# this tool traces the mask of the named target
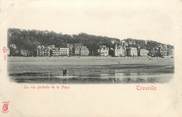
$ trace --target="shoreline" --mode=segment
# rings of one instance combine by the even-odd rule
[[[65,57],[8,57],[8,63],[15,63],[17,62],[21,64],[26,64],[30,63],[35,64],[41,64],[39,65],[50,63],[53,65],[55,64],[56,65],[89,65],[125,65],[150,65],[154,66],[154,65],[158,66],[165,65],[174,66],[174,58],[168,58],[150,57],[111,57],[89,56],[85,56],[81,57],[79,56],[67,57],[63,56]]]
[[[34,82],[41,83],[111,83],[115,80],[117,80],[113,82],[118,83],[146,82],[166,82],[171,79],[174,72],[174,58],[166,58],[132,57],[8,57],[8,72],[10,79],[15,80],[15,82],[31,82],[36,83]],[[66,78],[63,74],[64,69],[68,70]],[[74,76],[73,78],[70,76]]]

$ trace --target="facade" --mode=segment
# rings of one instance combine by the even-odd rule
[[[44,50],[44,56],[51,56],[50,50],[52,50],[48,47],[47,46]]]
[[[74,48],[75,52],[74,50],[74,55],[78,55],[77,56],[81,54],[80,51],[81,51],[81,47],[76,47]]]
[[[13,56],[17,55],[16,54],[17,46],[14,44],[10,44],[9,49],[10,50],[8,55]]]
[[[119,56],[117,57],[122,56],[126,56],[126,50],[124,46],[120,45],[117,45],[116,43],[114,51],[115,56]]]
[[[131,47],[130,50],[130,55],[133,56],[137,56],[138,55],[137,50],[137,48]]]
[[[87,56],[89,55],[89,51],[87,47],[85,46],[80,45],[82,44],[75,44],[73,47],[73,43],[72,45],[66,45],[69,47],[65,48],[56,48],[54,45],[50,45],[46,47],[42,46],[44,45],[39,45],[37,48],[37,56],[70,56],[70,52],[72,52],[73,55],[73,49],[74,51],[74,55],[83,56]],[[69,50],[72,49],[71,51]]]
[[[37,56],[69,56],[69,48],[55,48],[55,46],[54,45],[50,45],[46,47],[42,46],[44,45],[39,45],[37,48]]]
[[[46,48],[42,45],[39,45],[37,48],[37,56],[45,56],[44,54],[44,50]]]
[[[137,48],[133,47],[127,47],[126,50],[126,56],[138,56],[138,53]]]
[[[89,55],[89,51],[87,47],[86,46],[82,46],[80,50],[80,55],[83,56],[88,56]]]
[[[52,56],[69,56],[69,48],[54,48],[52,51]]]
[[[73,48],[74,52],[74,55],[79,56],[88,56],[89,54],[89,49],[85,46],[80,43],[76,43],[77,44],[74,44]]]
[[[69,48],[60,48],[59,50],[60,54],[59,52],[60,56],[69,56]]]
[[[77,56],[81,55],[81,50],[82,44],[80,43],[75,43],[74,46],[74,55],[78,55]]]
[[[160,48],[156,47],[157,48],[153,48],[149,50],[149,56],[154,57],[159,57],[161,55],[160,52]]]
[[[161,45],[150,48],[145,49],[140,47],[141,46],[134,47],[136,46],[130,46],[128,43],[130,42],[122,41],[120,43],[115,45],[114,49],[110,48],[105,45],[103,45],[99,46],[98,52],[100,56],[110,56],[108,55],[117,56],[144,56],[159,57],[163,57],[168,56],[173,57],[174,51],[174,47],[170,45],[161,44]],[[65,48],[56,48],[55,45],[49,45],[45,47],[46,46],[42,45],[37,46],[37,51],[36,51],[33,53],[30,51],[23,49],[16,49],[16,45],[15,44],[11,44],[10,47],[10,56],[18,55],[19,56],[35,56],[37,52],[37,56],[68,56],[72,55],[83,56],[88,56],[90,53],[89,49],[85,46],[80,43],[76,43],[74,44],[67,44],[67,47]],[[132,40],[129,44],[133,44]]]
[[[106,47],[106,45],[102,45],[102,47],[101,45],[98,51],[101,57],[102,56],[108,56],[109,54],[109,49],[110,48]]]
[[[169,49],[168,50],[168,56],[173,57],[174,57],[174,50],[175,49],[171,48]]]
[[[69,47],[69,55],[74,55],[74,45],[73,44],[69,44],[68,42],[67,47],[68,49]]]
[[[140,49],[140,56],[148,56],[149,51],[145,49]]]
[[[30,54],[31,53],[27,50],[21,49],[20,51],[20,55],[23,56],[29,56]]]
[[[160,52],[161,56],[168,56],[168,49],[167,45],[161,45],[160,48]]]
[[[151,57],[169,57],[167,56],[172,57],[174,56],[174,48],[170,47],[169,47],[166,45],[159,45],[161,46],[150,49],[149,54]]]
[[[52,48],[52,56],[60,56],[60,53],[58,48],[54,48],[53,50]]]

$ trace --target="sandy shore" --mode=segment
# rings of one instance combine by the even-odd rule
[[[117,79],[117,82],[165,82],[171,78],[174,71],[174,62],[173,58],[163,58],[141,57],[8,57],[8,72],[12,79],[20,79],[17,81],[26,82],[56,82],[69,82],[67,83],[76,82],[89,82],[87,83],[94,82],[96,83],[101,82],[101,83],[108,82],[112,82]],[[68,70],[67,77],[63,77],[63,69]]]
[[[174,64],[174,59],[172,58],[168,58],[150,57],[77,57],[73,56],[75,57],[9,57],[8,59],[8,63],[15,63],[24,64],[28,63],[37,64],[47,64],[52,63],[50,64],[68,65],[110,65],[127,64],[125,65],[133,64],[137,64],[154,65],[169,65],[173,66]]]

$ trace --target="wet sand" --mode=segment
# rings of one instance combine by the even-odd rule
[[[163,58],[141,57],[8,57],[8,71],[10,78],[20,82],[24,82],[53,83],[113,83],[113,82],[117,83],[130,82],[130,83],[135,82],[165,82],[171,79],[172,75],[174,71],[174,62],[173,58]],[[61,70],[65,69],[69,72],[64,77]]]

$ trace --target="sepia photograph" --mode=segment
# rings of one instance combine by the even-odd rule
[[[0,117],[136,117],[181,117],[182,99],[182,71],[182,58],[181,54],[182,48],[182,24],[182,0],[0,0],[0,84]]]
[[[13,11],[12,17],[14,17],[7,28],[8,70],[8,74],[10,81],[21,83],[49,83],[78,84],[99,84],[112,83],[116,84],[121,83],[168,83],[173,78],[174,70],[174,42],[171,40],[175,37],[172,25],[172,18],[159,6],[155,6],[155,2],[150,5],[146,2],[142,2],[138,4],[144,8],[139,8],[136,1],[131,3],[124,0],[118,5],[119,1],[102,3],[102,1],[98,2],[94,1],[81,2],[65,2],[51,2],[35,1],[31,1],[31,4],[27,6],[24,11],[23,8],[19,7]],[[151,6],[149,7],[144,7],[144,4]]]
[[[9,28],[8,31],[8,46],[9,50],[8,57],[8,72],[11,80],[20,83],[89,83],[165,83],[169,81],[173,77],[174,69],[174,46],[170,44],[166,44],[159,42],[151,40],[146,40],[130,38],[123,39],[110,37],[106,36],[101,36],[90,34],[85,33],[73,34],[69,34],[57,33],[53,31],[29,30],[13,28]]]

